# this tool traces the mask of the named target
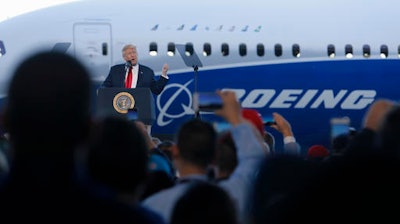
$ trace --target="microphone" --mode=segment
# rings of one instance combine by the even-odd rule
[[[131,61],[126,61],[125,66],[125,71],[127,71],[131,66],[132,68],[132,64]]]

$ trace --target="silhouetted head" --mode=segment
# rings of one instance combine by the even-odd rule
[[[89,130],[90,106],[90,78],[88,73],[85,69],[82,64],[67,54],[55,52],[41,52],[30,56],[23,61],[17,68],[9,86],[5,113],[6,127],[10,134],[10,139],[15,146],[24,146],[23,149],[32,150],[37,150],[55,147],[59,149],[74,146],[83,140],[87,135]]]
[[[387,153],[390,155],[397,156],[395,157],[400,158],[400,145],[399,141],[400,135],[400,106],[396,105],[390,110],[388,112],[384,119],[382,124],[379,130],[378,131],[378,142],[381,149],[383,153]]]
[[[272,222],[276,216],[281,215],[280,207],[280,203],[285,200],[293,194],[303,188],[311,180],[312,180],[319,168],[318,164],[297,155],[283,154],[279,154],[279,153],[266,157],[260,165],[260,169],[251,192],[251,219],[253,224],[270,223],[265,221],[267,220]]]
[[[193,119],[183,124],[180,129],[177,136],[177,146],[179,149],[179,153],[180,157],[186,161],[201,167],[205,168],[214,160],[216,151],[217,135],[216,131],[212,125],[208,122],[197,119]]]
[[[166,155],[172,162],[172,148],[175,144],[175,142],[171,140],[165,140],[161,142],[158,146],[159,149],[166,154]]]
[[[332,141],[332,153],[339,154],[343,154],[348,146],[351,139],[350,135],[346,133],[345,134],[341,134],[335,137]]]
[[[218,168],[218,172],[219,172],[218,178],[227,178],[235,169],[238,163],[238,162],[235,143],[234,142],[230,131],[226,131],[221,133],[220,134],[218,140],[217,147],[216,160],[216,164]]]
[[[139,185],[144,182],[148,173],[148,154],[147,145],[143,134],[135,124],[122,118],[114,117],[108,117],[101,121],[93,132],[91,146],[88,155],[88,169],[89,175],[93,178],[95,182],[102,184],[119,193],[135,193]]]
[[[201,223],[233,224],[237,223],[237,211],[231,198],[226,191],[217,185],[211,183],[203,182],[196,183],[195,181],[189,188],[181,198],[176,203],[172,214],[171,221],[172,224],[190,223],[194,224]]]

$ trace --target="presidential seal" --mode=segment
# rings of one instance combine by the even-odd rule
[[[127,113],[129,109],[133,109],[135,104],[135,101],[133,97],[130,93],[126,92],[120,92],[114,97],[113,101],[113,105],[115,110],[120,113],[125,114]]]

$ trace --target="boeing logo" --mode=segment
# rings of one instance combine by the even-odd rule
[[[374,101],[377,94],[375,90],[350,90],[342,89],[336,92],[331,89],[317,90],[319,89],[283,89],[279,91],[272,89],[228,89],[235,92],[243,108],[262,108],[266,107],[270,108],[287,109],[306,109],[304,108],[315,109],[321,108],[328,109],[333,109],[337,107],[344,110],[361,110],[366,108]],[[157,105],[159,112],[157,119],[157,125],[162,126],[166,126],[175,119],[180,118],[186,115],[193,115],[192,102],[192,93],[187,87],[194,80],[191,80],[182,85],[178,83],[167,85],[162,94],[157,97]],[[161,105],[161,98],[168,97],[165,103]],[[184,101],[177,101],[178,97]]]
[[[159,111],[159,114],[157,118],[157,123],[160,127],[165,126],[172,122],[174,119],[179,118],[185,115],[195,114],[192,108],[192,92],[186,87],[194,80],[191,80],[183,85],[178,83],[171,84],[166,86],[161,94],[157,98],[156,104]],[[173,111],[169,110],[169,109],[173,103],[178,103],[174,101],[176,101],[177,97],[182,94],[187,97],[188,102],[185,104],[182,102],[178,102],[181,110]],[[167,100],[164,105],[161,105],[161,100],[165,94],[169,92],[168,89],[176,89],[172,95],[168,96]]]
[[[318,108],[322,105],[326,109],[332,109],[339,105],[341,109],[348,110],[360,110],[365,108],[375,100],[376,92],[375,90],[352,90],[352,91],[341,89],[336,95],[333,90],[327,89],[323,90],[311,89],[306,90],[300,89],[284,89],[277,93],[277,91],[273,89],[254,89],[247,93],[246,89],[229,89],[235,91],[238,98],[242,103],[242,106],[248,108],[263,108],[269,104],[269,108],[293,108],[300,109],[308,107],[312,109]]]

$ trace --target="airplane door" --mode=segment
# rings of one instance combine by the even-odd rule
[[[76,23],[73,30],[74,40],[74,44],[75,56],[79,59],[88,67],[94,81],[102,81],[105,79],[111,64],[111,25],[107,23]]]

